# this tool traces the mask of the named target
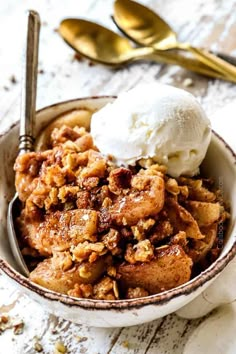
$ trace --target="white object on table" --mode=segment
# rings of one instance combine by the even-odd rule
[[[216,354],[235,354],[236,342],[236,302],[229,305],[226,305],[220,308],[200,325],[197,328],[190,337],[184,348],[183,354],[201,354],[205,353]]]

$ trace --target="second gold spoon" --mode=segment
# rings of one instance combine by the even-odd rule
[[[113,20],[120,30],[137,43],[144,46],[151,46],[155,49],[161,51],[172,49],[179,49],[191,52],[191,53],[203,63],[209,67],[225,75],[236,78],[236,67],[217,57],[213,54],[203,49],[196,48],[187,43],[178,43],[176,34],[168,24],[158,15],[148,8],[132,0],[116,0],[114,7],[114,15]]]

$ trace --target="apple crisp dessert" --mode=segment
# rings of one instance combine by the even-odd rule
[[[136,298],[158,293],[184,284],[214,261],[218,257],[223,241],[219,226],[225,229],[225,222],[229,215],[225,208],[219,191],[215,190],[212,179],[182,177],[175,179],[168,176],[165,167],[157,164],[144,167],[138,166],[129,168],[117,167],[113,162],[111,157],[104,157],[94,145],[90,133],[81,127],[70,127],[65,125],[52,131],[49,144],[50,148],[46,151],[27,153],[18,157],[15,163],[16,179],[16,188],[22,203],[20,214],[16,219],[20,246],[31,271],[30,277],[33,282],[52,290],[75,297],[110,300]]]

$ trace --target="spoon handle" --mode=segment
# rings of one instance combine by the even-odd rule
[[[224,60],[207,51],[208,50],[193,47],[190,45],[186,44],[185,46],[184,44],[184,49],[186,49],[190,51],[193,55],[203,63],[213,69],[226,76],[235,80],[236,78],[236,67],[230,64]]]
[[[218,71],[216,71],[203,63],[199,60],[195,58],[190,58],[185,56],[178,52],[170,50],[168,51],[160,51],[156,50],[151,47],[144,47],[140,48],[137,48],[132,51],[132,60],[139,60],[141,59],[146,60],[150,60],[155,61],[159,63],[178,65],[186,69],[209,77],[216,78],[233,82],[236,82],[236,77],[230,77],[225,75]]]
[[[234,56],[219,52],[216,52],[212,51],[211,53],[222,59],[235,66],[236,66],[236,57]]]
[[[30,9],[27,14],[28,18],[27,29],[27,35],[26,52],[24,53],[23,64],[22,87],[21,109],[20,124],[19,149],[19,154],[34,150],[33,149],[34,137],[35,114],[36,98],[37,82],[38,60],[39,33],[40,29],[40,19],[38,13]]]

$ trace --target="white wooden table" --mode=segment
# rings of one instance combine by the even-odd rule
[[[115,71],[99,65],[92,66],[86,61],[78,61],[74,59],[74,53],[61,39],[56,30],[63,17],[83,17],[99,22],[115,30],[111,19],[113,0],[107,0],[27,0],[23,1],[11,0],[0,0],[0,133],[4,132],[9,126],[19,118],[20,106],[20,88],[22,43],[24,32],[24,10],[32,8],[40,12],[42,23],[40,45],[39,70],[37,104],[38,108],[63,100],[92,95],[113,95],[130,88],[141,82],[149,82],[158,81],[184,88],[195,94],[209,115],[230,102],[236,100],[236,86],[230,83],[204,78],[174,66],[159,65],[155,63],[140,63]],[[10,328],[0,335],[0,353],[18,354],[35,353],[35,343],[38,339],[42,346],[44,353],[55,353],[55,343],[62,340],[68,353],[153,354],[186,353],[190,354],[188,342],[193,332],[204,319],[192,321],[180,319],[174,314],[148,324],[127,328],[100,329],[87,327],[70,323],[47,313],[39,306],[19,292],[0,274],[0,315],[7,312],[11,317],[24,320],[25,326],[22,334],[16,336]],[[221,1],[217,0],[198,0],[194,1],[184,0],[143,0],[142,2],[161,14],[179,34],[180,40],[188,40],[197,46],[204,45],[212,49],[236,55],[236,0]],[[184,87],[185,78],[192,78],[192,86]],[[204,351],[213,354],[208,346]]]

